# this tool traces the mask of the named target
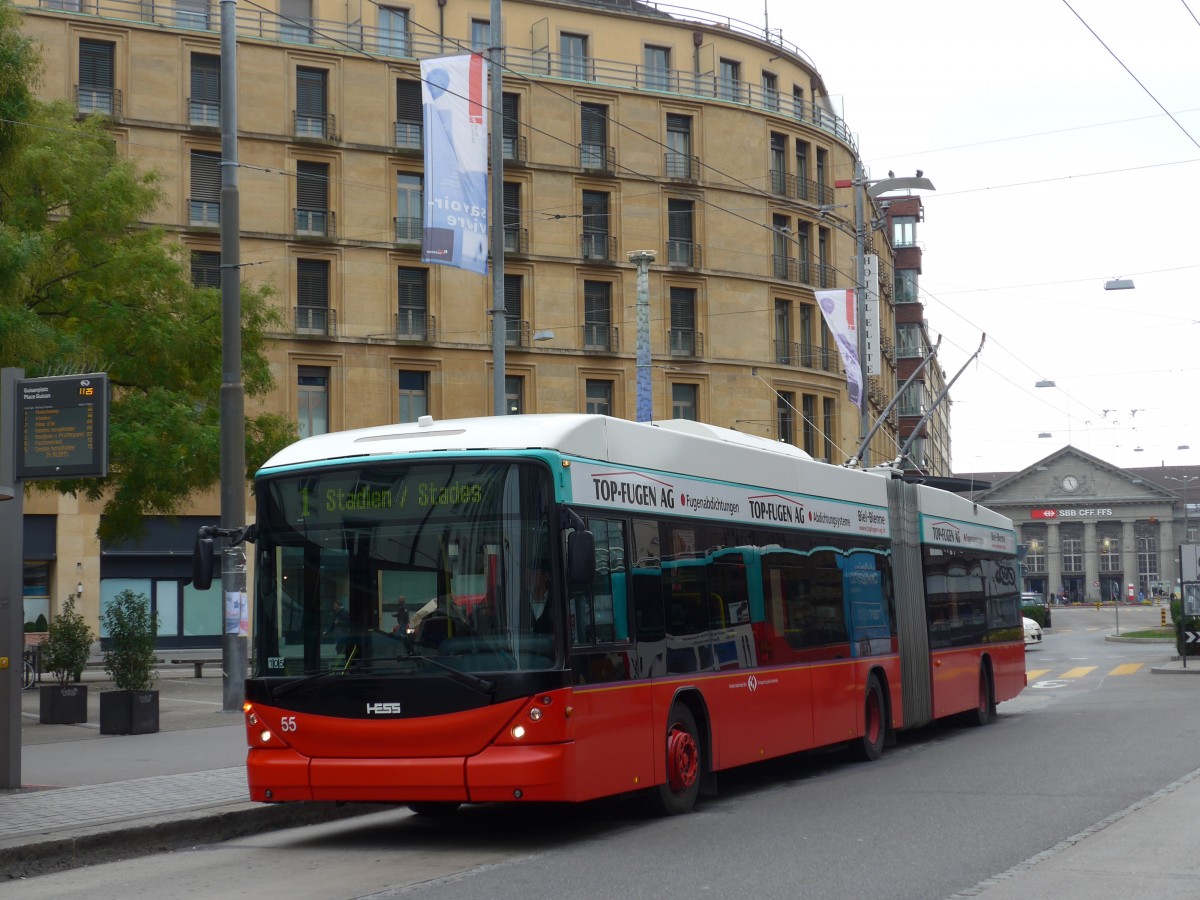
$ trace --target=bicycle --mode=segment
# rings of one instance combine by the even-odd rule
[[[23,664],[23,679],[22,690],[30,690],[35,686],[37,673],[33,658],[33,654],[29,652],[24,652],[22,656]]]

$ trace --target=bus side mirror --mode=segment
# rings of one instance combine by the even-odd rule
[[[201,591],[206,591],[211,587],[214,563],[214,543],[212,537],[202,537],[198,535],[194,546],[192,563],[193,567],[192,581],[195,588]]]
[[[570,588],[585,588],[592,584],[595,574],[595,542],[593,533],[585,530],[571,532],[568,538],[567,549],[567,573]]]

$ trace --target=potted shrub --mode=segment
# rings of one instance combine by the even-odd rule
[[[101,615],[107,645],[103,652],[105,670],[113,680],[115,689],[100,693],[100,734],[140,734],[157,732],[159,728],[159,714],[158,691],[151,689],[154,681],[156,616],[152,611],[147,597],[127,589],[117,594],[106,606]]]
[[[73,724],[87,722],[87,685],[72,682],[78,682],[88,658],[94,634],[81,615],[75,609],[73,596],[65,602],[61,611],[48,626],[48,634],[40,646],[42,668],[53,675],[57,683],[40,687],[40,721],[44,724]]]

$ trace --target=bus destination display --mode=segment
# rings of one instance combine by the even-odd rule
[[[107,474],[108,378],[104,373],[20,380],[17,386],[18,445],[16,459],[16,479],[21,480],[103,477]]]

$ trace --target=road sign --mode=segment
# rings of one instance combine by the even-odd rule
[[[1200,544],[1194,543],[1185,543],[1180,545],[1181,573],[1181,581],[1186,582],[1200,582]]]
[[[15,480],[106,477],[108,465],[108,375],[103,373],[18,380],[16,395],[16,439]]]
[[[1183,632],[1185,639],[1185,643],[1190,644],[1200,642],[1200,632],[1194,632],[1189,631]]]

